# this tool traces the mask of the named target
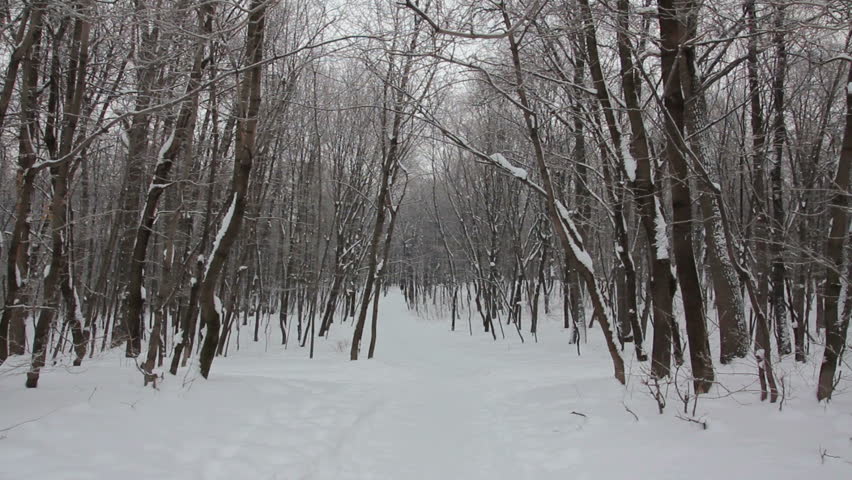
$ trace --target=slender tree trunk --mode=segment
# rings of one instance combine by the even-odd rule
[[[849,232],[850,184],[850,172],[852,172],[852,87],[852,64],[850,64],[847,85],[845,127],[841,153],[835,177],[831,185],[832,193],[830,204],[831,227],[826,245],[826,258],[828,265],[824,290],[824,310],[826,334],[826,345],[819,375],[817,397],[819,401],[831,399],[835,386],[835,374],[845,348],[850,317],[842,315],[839,309],[839,298],[842,290],[841,277],[843,269],[844,244]]]
[[[608,350],[612,359],[615,378],[623,385],[626,381],[624,361],[616,345],[610,317],[603,302],[591,259],[585,248],[583,241],[563,204],[557,200],[549,169],[545,161],[544,151],[539,133],[538,118],[531,106],[524,88],[523,71],[520,59],[519,47],[514,35],[509,33],[508,38],[517,88],[518,100],[523,112],[525,126],[532,144],[548,207],[548,212],[552,223],[557,231],[562,246],[567,258],[573,261],[578,267],[581,275],[586,284],[596,317],[601,324]],[[504,25],[509,28],[509,19],[504,10],[503,15]]]
[[[384,228],[387,206],[387,199],[390,194],[390,180],[393,175],[392,169],[396,169],[398,142],[397,135],[392,135],[390,147],[383,162],[379,194],[377,199],[378,211],[374,223],[372,235],[370,241],[370,250],[368,258],[368,270],[358,317],[353,335],[350,351],[350,360],[357,360],[359,355],[360,347],[368,309],[373,297],[373,290],[376,286],[376,276],[378,269],[378,260],[381,241],[381,234]],[[397,113],[395,122],[402,121]]]
[[[157,48],[159,37],[159,28],[156,23],[149,30],[143,18],[151,7],[147,6],[144,0],[140,0],[135,3],[140,28],[142,32],[137,57],[140,67],[137,79],[138,94],[128,133],[128,162],[124,188],[121,195],[119,223],[115,226],[120,229],[119,255],[129,255],[133,262],[119,262],[116,266],[119,280],[120,294],[124,307],[115,321],[112,346],[116,346],[126,340],[125,356],[129,358],[136,358],[141,353],[141,341],[144,331],[144,324],[141,317],[141,306],[136,303],[141,293],[137,270],[143,267],[138,261],[139,255],[137,251],[142,246],[135,237],[143,229],[132,226],[140,207],[138,189],[143,180],[148,142],[150,114],[146,111],[153,103],[152,93],[159,69],[157,58]]]
[[[251,170],[256,151],[255,146],[259,108],[261,101],[261,81],[263,50],[264,27],[267,4],[264,0],[251,0],[246,37],[246,62],[251,66],[244,74],[240,87],[238,112],[237,141],[235,149],[235,164],[227,210],[206,266],[200,290],[201,315],[207,330],[200,356],[200,371],[204,379],[208,377],[215,353],[220,329],[221,303],[215,295],[215,289],[231,248],[238,236],[246,206],[246,198]]]
[[[170,184],[170,173],[174,164],[191,142],[196,120],[198,94],[190,96],[188,100],[182,102],[174,128],[161,148],[159,158],[145,199],[140,222],[136,230],[128,275],[127,312],[128,326],[142,325],[141,319],[144,303],[142,292],[148,245],[158,213],[158,204],[161,196]],[[198,87],[203,74],[203,58],[205,47],[204,41],[199,43],[195,50],[192,68],[185,92],[189,94]],[[160,346],[158,333],[162,325],[155,322],[149,343],[147,360],[143,369],[147,378],[153,370],[156,356]],[[200,31],[208,35],[212,32],[212,5],[199,10]],[[128,341],[128,356],[132,342],[132,350],[138,352],[141,348],[140,332],[136,331]]]
[[[643,347],[643,335],[638,317],[636,272],[634,263],[631,255],[626,223],[623,211],[624,200],[623,189],[618,186],[620,175],[614,175],[605,164],[604,173],[612,201],[613,222],[615,226],[616,248],[623,275],[620,286],[617,290],[624,298],[619,303],[623,304],[619,311],[619,316],[624,316],[623,324],[620,329],[620,338],[625,342],[630,336],[635,344],[635,350],[638,361],[647,360]],[[588,0],[580,0],[580,7],[583,15],[586,47],[589,57],[590,71],[594,83],[596,95],[603,111],[609,134],[615,148],[615,156],[620,171],[627,175],[630,182],[635,183],[636,165],[631,154],[624,148],[626,144],[618,127],[600,62],[596,32]]]
[[[668,376],[670,371],[672,348],[672,328],[677,328],[673,313],[673,295],[677,284],[672,272],[665,218],[662,210],[656,185],[654,181],[652,160],[638,94],[638,84],[632,58],[633,56],[627,35],[629,27],[628,14],[629,4],[628,0],[619,0],[619,20],[618,41],[622,83],[629,122],[631,127],[632,137],[629,147],[636,164],[635,182],[633,187],[642,225],[649,243],[650,290],[650,300],[653,307],[653,322],[654,332],[652,354],[652,374],[658,378]]]
[[[72,179],[71,161],[67,160],[50,168],[52,188],[52,198],[50,210],[52,249],[49,271],[44,280],[44,297],[47,303],[46,308],[41,311],[35,329],[32,366],[27,375],[26,387],[31,388],[37,387],[41,368],[45,362],[48,334],[60,305],[59,298],[61,292],[65,300],[67,318],[72,328],[72,336],[76,355],[75,364],[79,365],[85,355],[85,350],[88,340],[81,328],[82,318],[71,278],[69,262],[70,239],[72,231],[68,223],[68,186]],[[69,59],[69,64],[66,74],[67,83],[65,103],[58,149],[55,136],[55,120],[58,116],[59,90],[59,59],[58,54],[61,35],[55,39],[54,59],[51,68],[51,83],[49,105],[50,111],[45,141],[54,160],[63,159],[71,151],[81,111],[85,85],[84,81],[87,69],[89,34],[89,24],[78,5],[79,16],[75,19]]]
[[[30,264],[30,254],[31,212],[37,171],[33,169],[37,156],[34,143],[34,136],[38,129],[37,114],[38,77],[41,61],[41,45],[43,29],[43,13],[46,8],[46,2],[40,2],[34,5],[30,18],[31,43],[21,59],[22,73],[20,92],[20,118],[18,167],[16,179],[17,200],[15,207],[15,222],[10,243],[8,247],[7,261],[5,305],[0,320],[0,365],[4,362],[9,355],[23,354],[25,350],[24,312],[26,285]]]
[[[786,269],[784,259],[784,250],[782,241],[785,237],[785,214],[783,198],[783,189],[782,166],[784,146],[786,142],[785,111],[785,101],[784,88],[787,66],[784,24],[785,8],[784,3],[776,5],[776,18],[773,42],[777,56],[777,63],[773,81],[773,98],[774,114],[773,135],[774,161],[770,175],[772,198],[772,220],[770,227],[771,240],[769,244],[769,255],[771,259],[771,268],[770,281],[771,287],[770,302],[778,350],[780,355],[792,354],[792,347],[784,293],[785,289]]]

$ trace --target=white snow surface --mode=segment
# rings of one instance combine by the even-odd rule
[[[670,387],[668,408],[661,416],[642,382],[641,367],[628,360],[631,375],[626,389],[615,382],[599,328],[594,328],[579,358],[557,316],[542,318],[538,344],[510,334],[496,342],[475,327],[471,337],[463,320],[454,333],[443,313],[420,317],[408,312],[398,292],[382,302],[376,360],[351,362],[347,358],[351,328],[335,323],[330,340],[317,338],[317,358],[308,360],[306,349],[281,347],[272,327],[268,338],[256,344],[244,333],[239,351],[232,343],[229,357],[215,359],[209,381],[198,377],[194,365],[158,383],[160,390],[142,386],[142,376],[119,348],[74,368],[65,363],[44,368],[38,390],[24,389],[25,358],[13,357],[0,368],[0,478],[134,479],[509,479],[670,479],[711,480],[760,477],[775,480],[810,478],[852,478],[852,392],[840,390],[827,407],[814,400],[813,363],[801,368],[784,361],[786,396],[783,408],[758,401],[754,358],[719,369],[719,379],[737,393],[716,390],[698,403],[696,418],[713,419],[707,430],[679,418],[683,410]]]

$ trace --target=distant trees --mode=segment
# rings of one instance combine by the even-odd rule
[[[584,152],[570,167],[582,171],[594,164],[598,182],[576,177],[611,219],[609,238],[594,235],[584,241],[610,243],[597,260],[619,264],[603,292],[610,292],[607,308],[617,313],[620,341],[628,340],[630,329],[643,334],[637,298],[644,298],[643,312],[653,311],[654,350],[652,373],[660,378],[668,374],[669,355],[679,356],[678,330],[671,305],[676,285],[670,273],[664,199],[672,198],[672,247],[697,393],[708,391],[714,380],[706,302],[714,299],[722,364],[746,356],[752,331],[764,396],[776,399],[770,332],[774,332],[779,356],[789,354],[790,289],[785,252],[808,250],[814,258],[823,258],[818,243],[792,243],[786,235],[789,228],[786,183],[797,177],[798,167],[785,152],[789,138],[786,103],[790,14],[809,28],[826,33],[823,47],[830,53],[846,33],[833,19],[818,25],[800,4],[757,5],[746,1],[736,19],[721,13],[739,6],[725,4],[722,10],[709,11],[691,2],[660,2],[652,8],[619,1],[616,10],[583,1],[526,4],[492,2],[488,8],[462,2],[452,9],[431,16],[421,5],[406,1],[406,7],[427,20],[437,35],[467,41],[488,42],[490,56],[438,55],[442,61],[475,71],[480,83],[518,108],[517,120],[531,133],[529,155],[536,159],[535,130],[555,133],[558,140],[541,142],[548,169],[557,168],[568,156],[553,145],[572,144],[574,152]],[[449,123],[432,118],[449,141],[475,157],[519,179],[519,171],[511,164],[494,161],[495,145],[476,146],[466,140],[474,137],[457,124],[474,125],[464,120]],[[624,206],[635,207],[646,234],[639,248],[648,250],[648,283],[630,281],[635,243],[629,239]],[[796,288],[796,318],[805,319],[807,280]],[[602,58],[599,38],[615,38],[616,54]],[[553,124],[587,133],[577,138],[555,130]],[[502,56],[496,46],[500,38],[510,41],[510,48]],[[753,323],[749,330],[744,292],[748,294]],[[738,114],[752,120],[732,131]],[[585,147],[589,138],[600,147],[598,156]],[[523,42],[511,45],[517,29],[523,30]],[[530,101],[508,97],[509,92],[522,92]],[[741,100],[723,102],[719,96],[732,94]],[[670,183],[658,196],[655,186]],[[772,158],[771,168],[765,169],[763,158]],[[834,12],[833,3],[819,11]],[[805,329],[797,324],[799,340]],[[529,182],[527,169],[521,182]],[[641,360],[641,343],[635,346]]]

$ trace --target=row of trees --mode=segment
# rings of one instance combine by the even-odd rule
[[[851,17],[843,2],[735,1],[714,3],[662,0],[652,5],[627,0],[441,1],[376,2],[335,7],[313,0],[62,2],[35,1],[0,5],[5,76],[0,99],[0,196],[5,284],[0,332],[0,359],[31,352],[27,385],[35,388],[46,360],[72,350],[76,365],[95,352],[123,345],[150,382],[168,357],[173,375],[197,353],[202,375],[245,334],[255,342],[274,333],[282,343],[313,347],[340,320],[355,325],[350,357],[357,360],[369,325],[369,358],[376,352],[379,295],[393,284],[401,287],[412,309],[440,305],[455,330],[463,320],[490,335],[536,336],[542,312],[561,315],[578,350],[593,323],[600,323],[618,381],[625,382],[625,345],[660,380],[688,355],[696,393],[708,392],[715,380],[714,358],[725,364],[754,353],[764,398],[777,398],[773,360],[788,354],[807,362],[812,344],[825,344],[817,398],[831,398],[849,324],[849,169],[852,158]]]

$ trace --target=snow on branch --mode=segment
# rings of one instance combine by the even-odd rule
[[[501,153],[495,153],[489,156],[490,159],[504,170],[508,172],[515,177],[522,180],[526,180],[528,176],[527,170],[513,166]]]
[[[237,200],[237,195],[234,193],[229,207],[224,217],[212,247],[210,257],[208,258],[204,273],[204,277],[206,277],[213,261],[213,259],[225,234],[228,229],[235,211]]]

